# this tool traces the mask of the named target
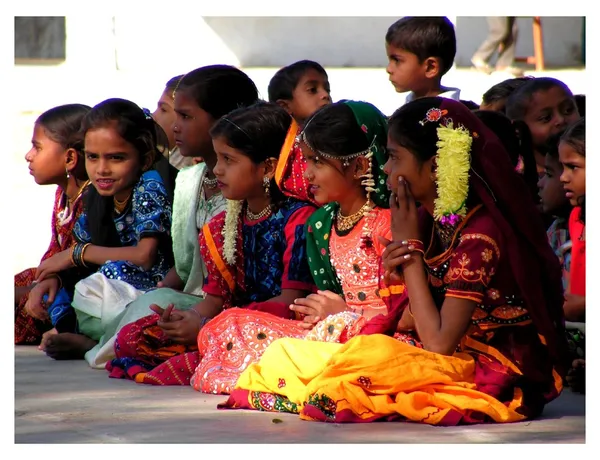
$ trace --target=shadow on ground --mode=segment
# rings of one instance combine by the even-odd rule
[[[500,425],[482,425],[466,427],[439,427],[399,422],[386,422],[367,424],[330,424],[302,421],[295,415],[266,413],[247,411],[223,411],[215,408],[226,397],[201,394],[188,387],[160,387],[136,384],[130,381],[109,379],[106,371],[90,369],[83,361],[53,361],[33,346],[15,346],[15,443],[22,443],[585,443],[585,397],[566,390],[560,398],[548,406],[543,417],[537,421]],[[273,423],[277,418],[283,423]]]

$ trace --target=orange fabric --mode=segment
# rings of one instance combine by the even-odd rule
[[[294,119],[292,119],[292,122],[288,130],[285,140],[281,149],[276,170],[275,179],[276,183],[281,189],[285,171],[290,154],[291,154],[298,131],[298,125]]]
[[[235,282],[233,277],[222,258],[216,245],[213,238],[208,225],[205,225],[202,230],[206,241],[206,244],[210,252],[213,261],[221,274],[227,283],[231,291],[233,292],[235,288]]]
[[[409,420],[435,425],[450,424],[448,420],[462,417],[474,412],[486,415],[496,422],[514,422],[524,420],[525,416],[517,412],[523,402],[521,389],[515,388],[511,401],[502,402],[487,394],[477,390],[475,381],[476,363],[473,357],[465,353],[446,356],[426,351],[383,335],[356,336],[344,345],[302,341],[295,339],[282,339],[275,342],[268,348],[259,362],[250,366],[239,378],[236,388],[282,395],[300,408],[300,417],[308,420],[325,418],[337,421],[368,421],[379,418],[399,415]]]

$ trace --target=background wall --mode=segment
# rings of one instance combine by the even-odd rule
[[[177,30],[165,25],[163,15],[159,12],[148,11],[141,22],[140,16],[126,15],[115,16],[97,15],[92,18],[81,16],[67,16],[66,26],[55,18],[16,18],[15,31],[15,49],[17,57],[27,57],[32,54],[56,58],[61,49],[66,49],[66,63],[116,67],[121,70],[169,68],[170,73],[182,72],[199,66],[217,62],[250,67],[280,67],[301,59],[313,59],[328,67],[384,67],[387,63],[384,46],[385,31],[398,17],[196,17],[192,15],[179,18]],[[544,32],[544,48],[546,64],[550,67],[568,67],[581,66],[583,17],[544,17],[542,21]],[[456,66],[470,66],[470,58],[487,34],[487,23],[484,17],[457,17],[452,19],[456,26],[458,49],[456,59]],[[518,18],[520,33],[517,45],[517,55],[526,56],[533,53],[532,18]],[[167,41],[164,37],[167,31],[175,39]],[[61,30],[65,30],[66,44],[61,37]]]

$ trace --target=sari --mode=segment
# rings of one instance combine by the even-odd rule
[[[73,232],[74,225],[83,210],[83,201],[82,196],[88,183],[82,186],[80,192],[71,204],[62,188],[58,187],[56,191],[51,222],[51,238],[49,246],[41,261],[45,260],[60,252],[69,248],[76,242]],[[29,316],[24,309],[29,295],[25,295],[15,307],[15,344],[36,344],[40,342],[43,333],[52,328],[51,321],[40,321]],[[26,287],[31,285],[34,280],[36,268],[29,268],[15,275],[15,287]]]

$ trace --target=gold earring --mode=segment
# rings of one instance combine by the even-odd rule
[[[263,181],[263,186],[265,190],[265,194],[267,197],[270,196],[270,179],[266,176],[264,176]]]

